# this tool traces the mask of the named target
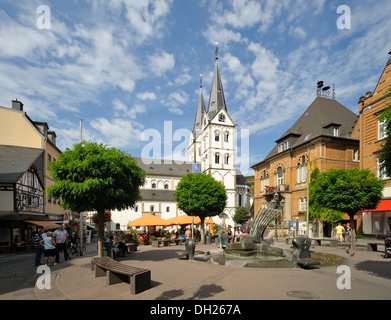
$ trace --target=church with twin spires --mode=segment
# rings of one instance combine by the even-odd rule
[[[136,203],[135,207],[124,210],[112,212],[111,230],[121,230],[126,231],[129,222],[148,214],[153,214],[164,219],[169,219],[184,214],[178,207],[174,196],[176,187],[182,176],[194,171],[193,162],[201,172],[205,172],[211,175],[218,181],[223,183],[227,192],[227,203],[224,212],[220,215],[212,218],[215,223],[220,224],[223,220],[226,225],[234,226],[233,217],[237,207],[250,207],[250,186],[240,171],[235,168],[235,129],[236,125],[229,115],[225,99],[218,63],[218,57],[216,56],[214,73],[207,107],[205,104],[201,87],[193,127],[190,133],[188,148],[189,159],[187,163],[178,164],[173,161],[166,161],[162,159],[149,159],[145,161],[141,158],[135,158],[138,164],[146,173],[146,182],[141,188],[142,200]]]

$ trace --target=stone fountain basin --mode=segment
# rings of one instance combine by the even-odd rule
[[[240,243],[228,244],[223,253],[224,256],[231,258],[239,258],[237,259],[244,258],[248,259],[250,258],[254,259],[269,260],[282,260],[286,258],[284,251],[280,248],[273,247],[268,244],[264,242],[263,243],[243,242],[238,242]]]

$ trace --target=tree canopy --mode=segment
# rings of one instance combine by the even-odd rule
[[[363,209],[375,209],[382,198],[382,192],[385,182],[374,175],[369,169],[361,170],[356,168],[352,169],[330,169],[318,174],[315,179],[311,183],[311,200],[315,208],[325,208],[348,214],[350,218],[350,222],[352,229],[352,247],[354,247],[354,240],[355,230],[354,217],[356,213]]]
[[[73,212],[94,211],[98,211],[98,246],[99,254],[102,255],[103,249],[102,245],[104,230],[104,214],[105,210],[121,210],[133,206],[140,198],[140,193],[139,188],[144,184],[145,172],[138,166],[136,161],[129,155],[124,152],[114,148],[110,148],[100,143],[86,142],[82,142],[74,145],[72,150],[67,148],[65,152],[58,157],[57,161],[51,162],[49,167],[52,178],[55,180],[55,184],[49,187],[47,191],[52,197],[60,198],[63,207]]]
[[[227,197],[225,186],[220,182],[216,181],[211,175],[204,173],[190,173],[182,177],[176,188],[175,197],[179,209],[180,209],[190,216],[198,216],[201,220],[201,241],[204,242],[204,221],[206,217],[210,217],[218,215],[222,213],[226,205]]]
[[[248,221],[251,217],[250,215],[249,208],[245,207],[238,207],[237,209],[236,207],[234,218],[233,216],[233,221],[237,223],[238,224],[243,224]]]

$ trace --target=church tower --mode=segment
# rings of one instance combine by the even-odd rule
[[[205,172],[210,174],[218,181],[222,182],[225,186],[228,198],[226,208],[224,212],[228,218],[232,218],[235,213],[236,203],[236,181],[235,158],[235,126],[236,126],[229,115],[227,110],[221,78],[219,70],[218,59],[216,54],[215,68],[209,97],[208,106],[206,110],[202,93],[202,85],[201,89],[193,129],[190,135],[189,144],[189,161],[195,161],[200,167],[201,172]]]

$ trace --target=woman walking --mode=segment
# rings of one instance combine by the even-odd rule
[[[44,247],[44,251],[45,265],[48,265],[49,256],[51,256],[53,265],[55,265],[57,264],[55,260],[56,252],[56,248],[55,243],[53,237],[53,232],[49,231],[48,233],[47,231],[47,237],[40,241],[41,245],[45,246]]]

